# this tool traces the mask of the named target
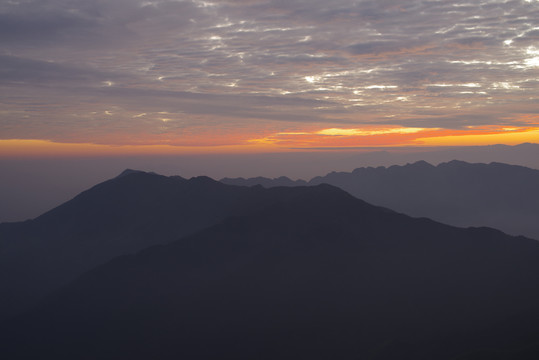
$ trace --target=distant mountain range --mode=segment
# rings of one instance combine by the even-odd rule
[[[513,235],[523,235],[539,240],[539,170],[523,167],[498,163],[482,164],[472,164],[460,161],[452,161],[435,166],[423,161],[403,166],[371,167],[358,168],[351,172],[333,172],[323,176],[316,177],[307,182],[303,180],[294,181],[284,177],[274,179],[262,178],[225,178],[220,181],[227,184],[250,186],[259,184],[265,187],[317,185],[323,183],[334,185],[365,201],[392,209],[415,217],[427,217],[456,226],[487,226],[496,228]]]
[[[23,272],[17,261],[31,267],[22,282],[34,280],[50,271],[56,281],[48,280],[57,289],[31,309],[0,323],[0,358],[7,359],[371,359],[459,360],[484,359],[536,359],[539,353],[539,242],[522,237],[513,237],[489,228],[456,228],[423,218],[414,218],[366,203],[329,184],[305,187],[250,188],[227,185],[205,178],[184,179],[131,171],[86,191],[71,201],[33,221],[1,226],[2,267]],[[132,255],[114,256],[146,248]],[[9,293],[2,284],[2,297]],[[54,276],[68,271],[61,279]]]

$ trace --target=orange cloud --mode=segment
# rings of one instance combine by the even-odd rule
[[[403,146],[448,146],[502,144],[516,144],[524,142],[539,142],[539,128],[531,127],[524,128],[520,127],[500,127],[486,126],[484,127],[472,127],[462,130],[456,130],[436,128],[381,127],[350,128],[329,128],[312,132],[278,133],[267,136],[263,138],[252,139],[248,142],[260,144],[273,145],[279,147],[307,148],[312,147],[350,147]]]
[[[432,146],[443,146],[447,145],[452,146],[465,146],[488,145],[498,144],[515,145],[527,142],[534,143],[539,143],[539,128],[512,128],[503,128],[499,131],[487,133],[474,132],[472,133],[462,133],[443,136],[431,137],[425,137],[417,140],[423,145]]]

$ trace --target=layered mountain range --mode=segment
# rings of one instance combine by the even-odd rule
[[[72,200],[29,222],[0,224],[0,258],[3,319],[0,323],[0,357],[8,359],[38,358],[47,359],[210,359],[214,358],[259,359],[484,359],[535,359],[539,354],[539,242],[528,238],[511,236],[490,228],[457,228],[425,218],[415,218],[367,203],[331,185],[268,188],[227,185],[205,177],[186,179],[128,170],[120,176],[89,189]]]
[[[485,226],[494,227],[513,235],[523,235],[539,240],[539,170],[518,166],[499,163],[475,164],[455,160],[435,166],[423,161],[401,166],[379,167],[362,167],[349,172],[332,172],[324,176],[319,176],[308,181],[291,179],[283,177],[273,179],[260,177],[247,179],[241,178],[225,178],[220,181],[227,184],[250,186],[259,184],[265,187],[318,185],[324,183],[336,186],[363,200],[417,217],[427,217],[456,226]]]

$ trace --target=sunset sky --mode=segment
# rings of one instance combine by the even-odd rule
[[[513,144],[539,141],[539,0],[490,1],[382,0],[373,1],[265,0],[178,1],[96,0],[11,0],[0,2],[0,150],[1,156],[52,154],[179,154],[225,152],[270,152],[371,147]]]

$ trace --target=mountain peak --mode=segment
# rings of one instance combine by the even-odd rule
[[[416,162],[407,164],[407,166],[410,166],[416,168],[433,168],[435,167],[431,164],[423,160],[421,160]]]
[[[120,178],[134,173],[147,173],[141,170],[138,170],[130,169],[128,168],[121,172],[116,178]]]
[[[204,184],[213,183],[217,183],[219,182],[215,180],[210,177],[206,176],[197,176],[189,179],[189,181]]]
[[[465,161],[459,160],[450,160],[452,161],[444,162],[438,165],[440,167],[460,167],[472,165],[472,164]]]

